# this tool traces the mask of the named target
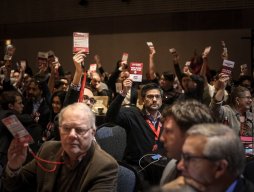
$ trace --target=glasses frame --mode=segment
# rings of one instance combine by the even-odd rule
[[[71,128],[69,127],[61,126],[59,127],[62,132],[62,133],[66,135],[71,133],[72,129],[76,130],[75,131],[75,134],[79,136],[83,136],[86,135],[91,128],[85,129],[82,127]]]
[[[150,100],[154,99],[155,97],[157,101],[158,100],[162,98],[163,97],[159,94],[154,95],[150,94],[148,95],[145,96],[145,97]]]
[[[181,155],[181,159],[183,160],[185,166],[188,167],[190,162],[191,162],[192,159],[204,159],[210,161],[218,161],[219,159],[211,157],[205,156],[198,156],[187,154],[182,153]]]
[[[86,101],[90,100],[88,101],[92,104],[95,104],[97,102],[96,99],[93,98],[86,95],[83,96],[84,101],[88,100]]]

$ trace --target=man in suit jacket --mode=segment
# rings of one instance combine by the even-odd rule
[[[50,141],[44,143],[34,160],[22,167],[27,155],[28,143],[21,143],[18,139],[14,139],[11,144],[8,151],[8,163],[5,169],[3,180],[3,187],[9,191],[13,191],[27,189],[33,189],[33,191],[84,191],[115,191],[116,187],[118,168],[117,162],[108,154],[99,147],[94,140],[94,135],[96,130],[95,123],[95,118],[93,113],[87,105],[82,103],[75,103],[68,106],[61,111],[59,115],[59,125],[61,141]]]
[[[186,101],[181,101],[175,102],[172,106],[165,109],[162,115],[163,117],[162,121],[163,125],[163,131],[161,135],[160,140],[164,143],[164,147],[167,152],[167,156],[172,159],[165,168],[162,176],[160,184],[163,185],[175,179],[180,175],[180,171],[176,169],[176,165],[178,161],[180,161],[181,157],[182,149],[183,144],[186,137],[186,131],[193,125],[203,123],[210,123],[214,122],[212,115],[208,107],[195,100],[190,100]]]
[[[199,191],[212,192],[250,192],[254,191],[254,184],[245,179],[241,174],[242,174],[244,168],[245,154],[243,145],[238,135],[236,135],[232,129],[222,124],[198,124],[200,125],[195,125],[187,131],[185,141],[182,150],[182,157],[180,162],[178,163],[177,168],[181,171],[183,176],[178,178],[177,180],[164,186],[164,189],[173,189],[181,185],[190,185]]]

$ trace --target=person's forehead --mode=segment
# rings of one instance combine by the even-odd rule
[[[245,96],[251,96],[251,95],[250,91],[244,91],[243,94]]]
[[[202,155],[203,153],[204,148],[207,142],[207,138],[205,136],[197,135],[190,135],[192,136],[187,136],[187,138],[185,140],[183,147],[183,153],[188,153],[194,155]]]
[[[59,80],[63,83],[68,83],[68,80],[66,79],[61,79]]]
[[[100,77],[97,73],[93,73],[92,76],[93,79],[100,79]]]
[[[72,108],[68,108],[64,111],[63,116],[63,123],[68,123],[73,122],[71,123],[76,124],[85,123],[84,126],[87,123],[89,123],[88,116],[88,114],[80,108],[76,108],[70,107]]]
[[[59,95],[58,97],[57,95],[53,97],[53,101],[59,101],[60,100]]]
[[[20,96],[16,96],[16,101],[19,102],[17,101],[22,101],[22,97]]]
[[[91,90],[90,90],[86,88],[85,87],[84,94],[85,95],[86,95],[91,98],[95,97],[94,96]]]
[[[169,116],[165,117],[165,119],[163,123],[163,128],[167,130],[170,130],[175,132],[179,132],[179,135],[183,135],[184,134],[175,120],[172,116]]]
[[[157,89],[150,89],[152,90],[148,90],[146,93],[146,95],[153,94],[160,94],[160,91]]]

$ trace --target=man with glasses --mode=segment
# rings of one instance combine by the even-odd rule
[[[123,89],[119,95],[113,100],[107,112],[106,117],[106,122],[113,122],[119,125],[125,129],[127,134],[127,145],[124,156],[124,161],[131,165],[135,167],[139,167],[139,162],[140,158],[146,154],[153,153],[159,153],[163,151],[163,146],[159,140],[162,130],[161,121],[160,123],[161,114],[159,110],[162,104],[162,96],[163,92],[157,84],[148,84],[143,87],[141,91],[141,96],[143,100],[143,110],[141,111],[136,106],[122,107],[121,104],[130,89],[132,85],[132,79],[127,79],[123,81]]]
[[[194,126],[186,132],[186,140],[185,140],[182,151],[182,157],[180,162],[178,163],[177,168],[181,171],[183,176],[175,181],[164,186],[163,188],[169,190],[176,189],[185,185],[190,185],[198,191],[215,192],[250,192],[254,191],[254,185],[243,177],[242,174],[244,167],[245,155],[243,146],[239,138],[232,129],[222,124],[200,124]]]
[[[8,191],[17,191],[23,189],[33,189],[33,191],[111,191],[115,191],[116,187],[118,168],[117,162],[108,154],[100,148],[94,140],[94,137],[96,129],[95,122],[95,116],[89,107],[82,103],[73,103],[75,104],[69,105],[60,112],[59,117],[59,121],[60,141],[53,141],[45,142],[38,153],[30,163],[22,167],[27,155],[28,143],[21,143],[17,138],[13,140],[9,148],[8,155],[8,163],[3,178],[3,182],[4,188]]]
[[[162,121],[163,125],[163,131],[160,140],[164,143],[164,147],[167,152],[167,156],[172,159],[168,164],[164,170],[161,180],[160,184],[162,185],[175,179],[181,174],[176,168],[176,164],[181,158],[182,151],[182,147],[186,137],[186,131],[193,125],[203,123],[210,123],[215,122],[208,107],[195,100],[189,100],[187,101],[180,101],[176,102],[170,107],[166,108],[163,112],[163,117]]]

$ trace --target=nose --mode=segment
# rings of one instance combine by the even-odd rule
[[[76,137],[77,135],[75,129],[71,129],[69,133],[69,136]]]

